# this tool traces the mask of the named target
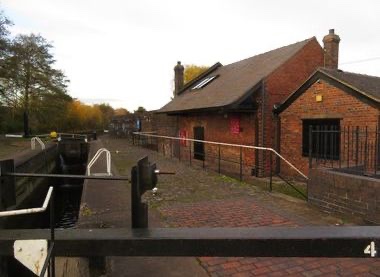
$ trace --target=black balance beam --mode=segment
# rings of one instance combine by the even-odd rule
[[[173,229],[169,228],[147,229],[76,229],[56,230],[55,249],[55,256],[87,257],[94,256],[208,256],[231,257],[341,257],[374,258],[379,257],[380,235],[380,226],[371,226],[339,227],[334,226],[330,227],[297,227],[293,228],[283,227],[233,228],[181,228]],[[0,256],[6,256],[13,255],[13,244],[15,240],[36,239],[50,239],[50,230],[44,229],[23,230],[0,230]]]

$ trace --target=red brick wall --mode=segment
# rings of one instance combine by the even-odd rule
[[[308,157],[302,157],[302,119],[331,118],[341,118],[340,125],[342,130],[346,126],[367,126],[371,129],[375,129],[378,123],[379,110],[361,101],[357,98],[322,80],[315,83],[300,96],[284,111],[280,114],[281,126],[281,154],[288,159],[303,172],[306,174],[308,173]],[[288,166],[282,164],[281,171],[289,175],[295,174]],[[316,94],[322,95],[322,102],[316,102]]]
[[[347,215],[357,215],[368,221],[378,224],[380,224],[380,180],[375,178],[370,178],[363,176],[358,176],[337,172],[319,169],[312,169],[310,172],[310,179],[308,183],[308,202],[319,207],[320,209],[329,213],[331,212],[335,212]]]
[[[255,141],[254,123],[255,119],[255,115],[251,114],[215,114],[206,114],[183,116],[179,117],[179,131],[186,131],[187,138],[194,138],[193,128],[199,126],[204,128],[204,139],[207,141],[219,142],[253,146]],[[220,149],[222,162],[221,163],[221,167],[230,172],[239,172],[240,152],[240,148],[226,146],[222,146]],[[219,152],[218,146],[216,146],[205,144],[206,160],[205,162],[207,167],[217,169]],[[250,168],[252,168],[254,164],[254,150],[248,150],[242,149],[242,155],[243,163],[246,165],[244,169],[244,174],[250,174]],[[230,126],[232,117],[236,117],[239,118],[240,126],[240,132],[237,134],[232,133]],[[181,159],[185,160],[189,159],[189,149],[183,149],[181,153]],[[186,143],[187,148],[191,145],[193,147],[191,143]],[[195,160],[194,163],[202,163]]]
[[[274,147],[275,131],[272,112],[273,105],[282,101],[302,84],[318,67],[323,65],[323,51],[316,39],[312,39],[307,45],[285,63],[268,76],[265,81],[265,93],[264,122],[264,132],[262,136],[263,127],[262,120],[262,109],[260,106],[256,114],[241,114],[241,126],[243,130],[240,134],[236,135],[231,134],[229,128],[229,118],[224,118],[223,114],[214,113],[197,115],[179,116],[178,126],[178,130],[185,130],[189,137],[193,139],[193,126],[201,126],[205,127],[205,140],[239,144],[257,145],[255,138],[255,117],[259,118],[259,125],[258,146]],[[259,167],[263,168],[265,163],[267,171],[269,168],[269,154],[260,150],[258,158],[260,162]],[[226,156],[236,160],[240,155],[239,151],[231,150],[226,150]],[[244,159],[249,163],[253,164],[255,159],[255,154],[251,153],[243,153]],[[261,90],[256,92],[254,96],[261,104]],[[188,154],[182,153],[181,156]],[[217,151],[215,149],[210,151]]]
[[[305,81],[318,67],[323,66],[323,50],[315,38],[308,43],[308,44],[289,60],[269,75],[265,82],[265,86],[266,98],[265,103],[266,105],[264,114],[265,120],[264,143],[262,143],[260,138],[260,145],[275,148],[275,126],[272,111],[274,105],[283,102],[290,94],[301,86]],[[267,169],[269,160],[267,158],[265,162]]]

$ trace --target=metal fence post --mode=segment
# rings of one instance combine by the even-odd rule
[[[320,127],[318,124],[315,131],[316,135],[316,150],[315,154],[316,160],[316,166],[318,166],[320,157],[320,135],[321,135],[320,131]]]
[[[356,166],[358,166],[359,152],[359,126],[357,126],[356,129],[355,133],[356,147],[355,159],[356,161]]]
[[[272,153],[270,150],[270,158],[269,156],[270,160],[270,192],[272,192]]]
[[[240,147],[240,181],[242,181],[242,147]]]
[[[312,131],[312,127],[310,124],[309,129],[309,169],[313,168],[312,167],[312,135],[313,135]]]
[[[374,159],[374,174],[376,175],[377,170],[378,156],[378,128],[376,125],[375,134],[375,142]]]
[[[345,149],[345,143],[346,145],[345,138],[345,132],[346,128],[344,125],[343,132],[343,136],[342,135],[342,130],[338,128],[339,141],[342,137],[343,137],[341,145],[340,143],[338,149],[339,161],[339,168],[341,168],[341,165],[342,157],[344,161]]]
[[[220,143],[218,146],[218,172],[220,175],[221,171],[221,156]]]
[[[205,169],[205,161],[206,153],[205,155],[205,150],[204,148],[203,154],[202,165],[203,169]]]
[[[347,131],[347,168],[349,168],[350,162],[350,126],[348,126]]]
[[[365,129],[365,145],[364,154],[365,152],[364,157],[364,171],[367,171],[368,165],[368,158],[369,154],[368,147],[368,126],[366,126]]]
[[[173,141],[174,140],[170,139],[170,148],[171,158],[173,158]]]
[[[178,152],[179,158],[178,156],[180,162],[181,158],[181,143],[182,142],[178,141]]]

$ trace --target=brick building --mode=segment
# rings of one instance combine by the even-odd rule
[[[313,74],[292,94],[278,107],[274,111],[278,118],[278,139],[280,143],[280,152],[305,173],[308,174],[309,162],[309,153],[313,158],[318,157],[329,160],[328,164],[339,163],[339,167],[360,167],[367,166],[364,170],[371,171],[378,158],[378,138],[380,98],[380,78],[371,76],[346,72],[336,69],[326,69],[320,68]],[[320,140],[318,150],[315,146],[316,140]],[[310,133],[312,127],[312,137],[313,141],[309,141]],[[283,173],[292,174],[284,167]],[[324,135],[316,136],[317,130]],[[362,136],[365,131],[366,136]]]
[[[335,47],[329,48],[324,45],[329,55],[325,57],[324,52],[315,37],[309,39],[254,56],[250,58],[227,65],[216,63],[205,72],[185,85],[183,83],[183,73],[184,69],[179,61],[175,69],[175,94],[173,100],[156,112],[175,118],[173,127],[177,136],[195,139],[245,145],[275,147],[275,128],[272,111],[274,105],[283,101],[296,89],[319,67],[329,63],[331,59],[330,51],[335,51]],[[268,160],[265,153],[257,151],[253,152],[243,151],[242,158],[246,164],[251,164],[255,172],[261,174],[268,164]],[[216,149],[207,149],[207,145],[201,145],[194,143],[190,152],[194,159],[204,161],[209,156],[215,156]],[[223,156],[236,155],[233,150],[226,150]],[[158,130],[159,135],[167,135],[162,131]]]

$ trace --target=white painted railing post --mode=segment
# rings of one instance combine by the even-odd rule
[[[98,173],[95,175],[105,175],[110,176],[112,175],[111,170],[111,155],[110,151],[105,148],[100,148],[102,149],[99,149],[89,163],[87,167],[87,175],[91,176],[91,168],[101,155],[103,153],[105,153],[106,157],[107,171],[106,173]]]
[[[40,145],[42,150],[44,150],[46,148],[45,145],[42,140],[38,137],[33,137],[31,140],[31,149],[34,150],[35,150],[36,140]]]

